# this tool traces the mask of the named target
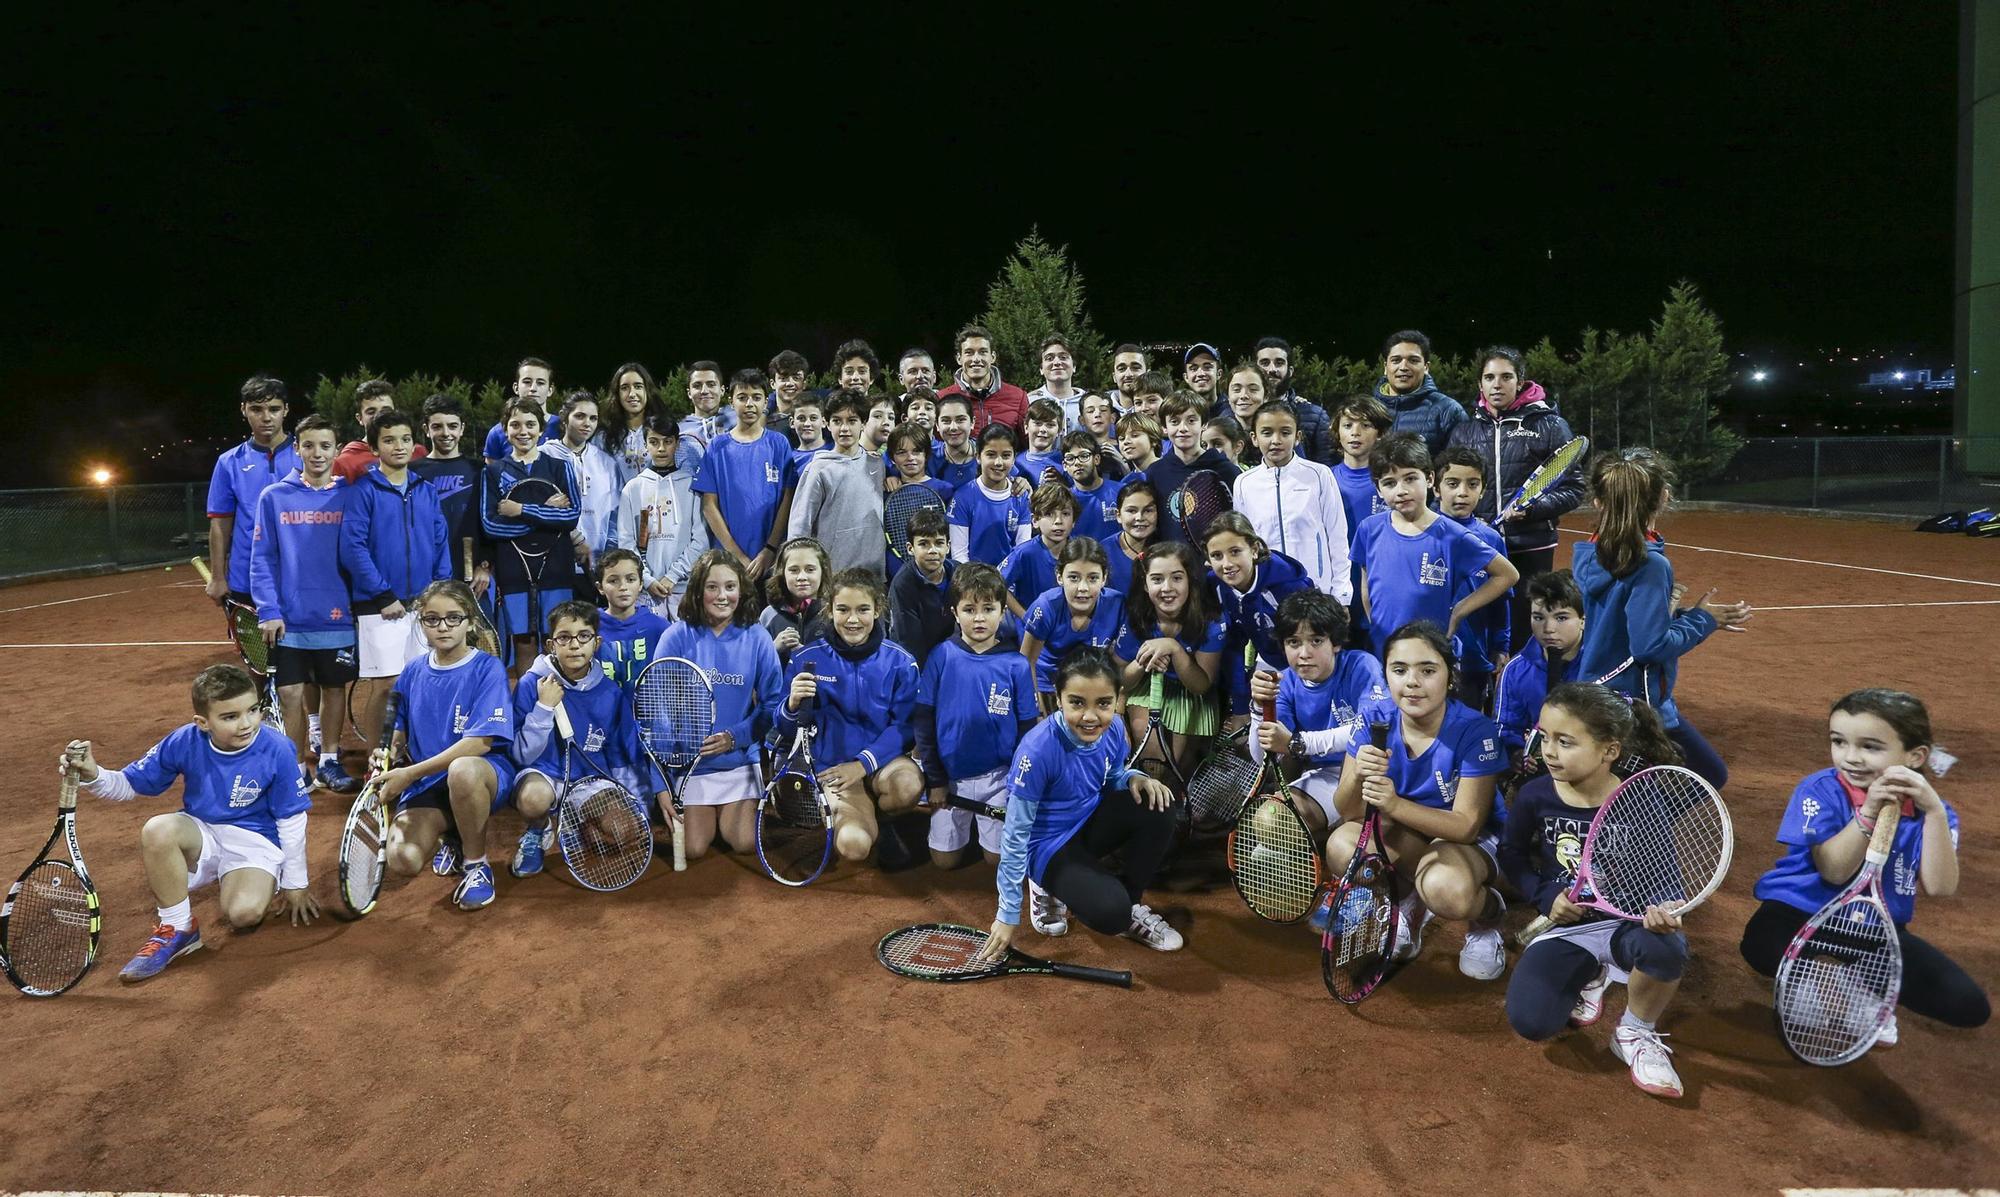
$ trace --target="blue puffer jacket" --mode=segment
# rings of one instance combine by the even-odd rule
[[[1468,418],[1465,408],[1457,401],[1438,390],[1432,378],[1427,375],[1418,389],[1406,395],[1397,395],[1385,375],[1378,382],[1375,395],[1389,410],[1393,418],[1390,435],[1409,433],[1422,437],[1433,457],[1441,455],[1448,443],[1453,429]]]
[[[1542,388],[1531,382],[1523,389],[1521,401],[1510,410],[1496,415],[1481,402],[1468,419],[1451,428],[1448,447],[1466,447],[1486,460],[1492,483],[1477,512],[1504,534],[1509,553],[1552,548],[1557,544],[1556,521],[1580,505],[1585,493],[1582,462],[1525,508],[1522,518],[1500,524],[1497,513],[1532,472],[1574,435],[1563,416],[1547,403]]]

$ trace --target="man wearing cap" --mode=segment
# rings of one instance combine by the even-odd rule
[[[1256,366],[1265,379],[1267,400],[1274,398],[1286,401],[1296,415],[1298,426],[1297,452],[1309,460],[1330,466],[1340,461],[1334,449],[1330,417],[1318,403],[1299,395],[1293,385],[1292,349],[1287,341],[1277,336],[1266,336],[1256,343],[1254,357]]]
[[[1063,432],[1079,428],[1080,404],[1085,392],[1073,385],[1074,369],[1074,353],[1069,341],[1058,332],[1044,338],[1040,346],[1040,367],[1044,384],[1026,395],[1029,406],[1041,399],[1051,400],[1061,408],[1064,416]]]
[[[1205,415],[1215,414],[1220,353],[1212,344],[1197,341],[1188,347],[1184,355],[1184,381],[1187,388],[1198,396]]]

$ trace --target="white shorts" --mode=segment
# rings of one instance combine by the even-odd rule
[[[412,610],[397,620],[389,620],[376,613],[356,616],[359,671],[360,678],[397,677],[406,665],[428,649],[416,614]]]
[[[1302,774],[1290,783],[1291,788],[1304,794],[1316,802],[1326,816],[1329,829],[1339,826],[1343,822],[1335,809],[1334,798],[1342,768],[1341,763],[1334,763],[1312,769]]]
[[[681,789],[680,795],[683,806],[722,806],[737,802],[757,800],[760,796],[762,787],[760,770],[754,765],[747,765],[731,770],[690,776]]]
[[[1000,853],[1004,826],[1001,821],[958,808],[946,807],[931,814],[927,840],[929,848],[942,852],[956,852],[968,846],[976,836],[981,848],[997,857]],[[1008,766],[951,783],[949,790],[957,796],[997,806],[1004,806]]]
[[[276,881],[283,861],[283,851],[279,845],[258,832],[230,824],[210,824],[190,816],[201,836],[201,849],[195,868],[188,873],[188,885],[191,890],[205,886],[238,869],[253,868],[266,872]]]

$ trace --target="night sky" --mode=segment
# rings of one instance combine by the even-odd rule
[[[30,452],[6,455],[5,484],[72,481],[79,451],[111,437],[128,471],[139,443],[239,429],[233,393],[245,374],[271,369],[301,389],[363,361],[385,371],[500,377],[526,352],[554,359],[559,381],[601,388],[617,361],[760,363],[782,345],[803,349],[818,369],[837,340],[862,334],[887,356],[912,341],[938,348],[975,311],[1010,244],[1036,224],[1084,268],[1098,328],[1115,339],[1208,339],[1236,349],[1273,330],[1323,353],[1373,354],[1383,332],[1414,323],[1455,353],[1491,338],[1572,342],[1581,326],[1641,327],[1679,276],[1702,285],[1736,345],[1909,345],[1949,355],[1955,140],[1957,6],[1851,3],[1723,15],[1605,6],[1497,17],[1492,6],[1316,17],[1231,6],[1120,9],[1132,24],[1003,6],[950,7],[898,27],[845,6],[814,24],[722,4],[701,20],[507,19],[473,8],[388,20],[140,10],[82,25],[3,22],[0,221],[7,256],[0,391]]]

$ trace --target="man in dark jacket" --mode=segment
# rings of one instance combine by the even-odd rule
[[[1265,377],[1267,397],[1286,401],[1292,408],[1298,427],[1297,452],[1309,460],[1330,466],[1340,461],[1333,443],[1331,421],[1325,410],[1314,400],[1300,396],[1293,385],[1292,349],[1287,341],[1278,336],[1266,336],[1256,343],[1254,354],[1256,366]]]
[[[1448,446],[1451,430],[1466,419],[1465,407],[1436,388],[1429,374],[1428,362],[1431,346],[1426,335],[1416,330],[1400,330],[1386,339],[1384,372],[1375,392],[1395,420],[1388,435],[1409,433],[1421,436],[1434,459]]]

